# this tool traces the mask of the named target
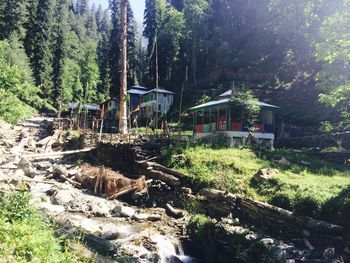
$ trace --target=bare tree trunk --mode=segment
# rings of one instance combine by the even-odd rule
[[[121,43],[120,64],[120,68],[121,72],[120,77],[120,90],[119,111],[119,132],[122,134],[128,134],[127,119],[127,101],[126,103],[127,97],[127,12],[128,0],[121,0],[121,27],[122,27],[120,43]]]

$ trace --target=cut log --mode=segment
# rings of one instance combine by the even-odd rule
[[[37,146],[41,147],[45,145],[51,140],[52,136],[47,136],[49,137],[46,137],[43,139],[37,142],[36,145]]]
[[[95,149],[96,148],[84,148],[86,149],[75,150],[60,152],[50,152],[46,153],[32,154],[22,155],[22,157],[35,159],[39,159],[54,158],[67,155],[81,153],[89,152]]]
[[[317,220],[310,217],[304,217],[295,215],[294,213],[288,210],[284,209],[265,203],[257,201],[247,198],[242,197],[238,199],[238,206],[250,217],[257,220],[266,220],[276,222],[281,222],[293,224],[300,228],[313,230],[320,233],[337,234],[341,235],[344,234],[343,227],[330,223],[323,221]]]
[[[186,177],[187,177],[186,175],[182,173],[166,167],[155,162],[147,162],[145,163],[147,167],[151,167],[155,170],[161,171],[168,174],[172,175],[179,178]]]
[[[178,178],[172,175],[165,173],[164,172],[151,169],[150,170],[146,170],[145,173],[148,176],[152,179],[154,179],[162,181],[171,186],[179,186],[180,184],[180,182]]]
[[[309,217],[297,216],[291,211],[278,207],[262,202],[243,197],[239,197],[227,192],[214,189],[201,189],[201,195],[203,196],[218,208],[228,211],[231,205],[233,209],[236,207],[240,208],[240,211],[250,218],[257,221],[266,221],[278,224],[291,224],[298,228],[312,230],[316,232],[340,235],[344,234],[343,227]]]
[[[46,144],[44,145],[44,149],[46,152],[52,149],[52,145],[59,140],[60,134],[61,136],[61,132],[60,130],[56,130],[52,136],[50,138]]]
[[[206,189],[202,189],[200,193],[204,196],[210,199],[214,199],[217,201],[224,201],[233,206],[235,206],[236,205],[237,197],[231,193],[219,190],[214,189],[210,189],[204,188]]]
[[[168,215],[173,217],[177,219],[180,218],[182,218],[184,215],[183,211],[178,209],[176,209],[169,204],[166,204],[166,211]]]

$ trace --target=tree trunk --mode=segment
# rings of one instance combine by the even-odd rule
[[[120,58],[120,71],[121,69],[120,78],[120,89],[119,110],[119,132],[122,134],[128,134],[127,121],[127,101],[126,103],[127,97],[127,12],[128,0],[121,0],[121,28],[122,26],[120,41],[121,45]]]

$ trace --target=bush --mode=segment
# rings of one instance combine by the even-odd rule
[[[322,133],[331,133],[333,131],[333,127],[331,123],[328,121],[324,121],[323,123],[322,121],[319,129]]]
[[[37,111],[33,108],[24,103],[14,95],[10,92],[0,88],[0,118],[1,118],[8,122],[12,124],[15,124],[22,120],[27,118],[35,114],[36,114]]]
[[[40,215],[29,205],[30,195],[26,192],[18,192],[10,194],[0,194],[0,261],[5,258],[7,262],[79,262],[83,261],[80,257],[69,251],[65,246],[63,239],[55,237],[54,232]]]

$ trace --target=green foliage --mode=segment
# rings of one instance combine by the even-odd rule
[[[184,148],[178,147],[167,148],[162,151],[164,163],[190,176],[189,182],[192,188],[196,190],[205,187],[213,187],[267,202],[293,211],[298,214],[326,219],[325,215],[330,215],[330,203],[336,202],[338,207],[345,207],[348,199],[340,197],[349,193],[345,190],[350,187],[350,172],[346,167],[328,163],[302,152],[289,150],[261,150],[224,148],[220,149],[214,149],[203,146],[189,146]],[[274,178],[263,183],[258,183],[253,179],[256,172],[262,168],[276,168],[280,171]],[[327,217],[331,222],[345,221],[348,211],[343,209],[338,211],[339,218],[333,218]],[[283,157],[291,163],[281,164],[275,161]],[[308,166],[301,164],[301,161],[311,162]],[[350,226],[347,222],[346,227]]]
[[[332,124],[328,121],[323,121],[325,122],[321,122],[320,131],[323,133],[331,133],[333,129],[333,128]]]
[[[224,230],[223,228],[215,226],[207,217],[201,215],[197,215],[192,217],[187,227],[189,235],[193,240],[195,245],[200,251],[204,258],[203,257],[204,262],[236,262],[240,263],[257,262],[271,263],[275,261],[273,253],[262,244],[255,240],[249,240],[243,235],[235,234],[231,234]],[[219,245],[225,242],[225,246]]]
[[[63,246],[64,242],[63,239],[56,238],[53,231],[50,227],[36,211],[29,205],[30,195],[26,192],[16,192],[18,193],[4,194],[0,194],[0,257],[8,262],[45,262],[49,259],[52,262],[80,262],[83,260],[74,253],[69,251]]]
[[[346,123],[349,123],[350,88],[349,66],[350,56],[349,47],[350,49],[350,37],[347,30],[350,25],[350,13],[349,9],[350,5],[349,1],[343,1],[343,9],[337,12],[333,15],[324,20],[320,32],[321,40],[316,45],[316,56],[318,60],[323,62],[323,69],[318,75],[319,85],[324,91],[324,93],[320,95],[320,101],[337,109]]]
[[[0,111],[0,117],[11,123],[15,123],[34,114],[36,110],[50,109],[50,106],[47,101],[40,98],[40,89],[31,84],[30,72],[26,70],[25,64],[21,64],[19,68],[15,63],[17,60],[13,59],[13,50],[10,44],[5,41],[0,41],[0,96],[1,100]],[[18,50],[24,51],[20,47]]]
[[[259,113],[260,113],[261,109],[261,108],[257,103],[258,100],[255,98],[251,91],[247,90],[240,92],[233,98],[232,106],[233,110],[246,121],[250,129],[253,125],[253,124],[257,122]]]
[[[12,124],[16,124],[17,122],[27,118],[35,114],[36,110],[24,103],[20,100],[14,95],[10,92],[2,89],[0,87],[0,118],[1,118],[8,122]]]

